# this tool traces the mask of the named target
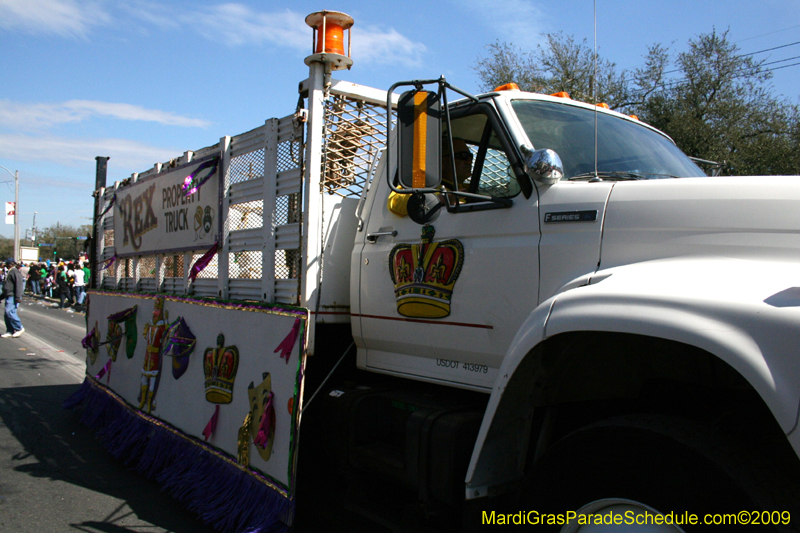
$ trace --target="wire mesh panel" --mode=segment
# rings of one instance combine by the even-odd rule
[[[293,279],[298,277],[298,274],[300,262],[300,249],[291,249],[289,250],[276,250],[275,259],[275,275],[276,279]]]
[[[214,279],[218,278],[218,254],[215,254],[209,264],[197,275],[197,279]],[[194,265],[205,253],[194,253],[192,257],[192,265]]]
[[[228,214],[229,228],[233,231],[259,228],[263,226],[263,200],[254,201],[230,205]]]
[[[112,229],[104,231],[103,236],[103,241],[104,247],[112,247],[115,245],[114,242],[114,230]]]
[[[163,260],[164,278],[183,278],[184,272],[184,255],[170,255],[164,257]]]
[[[300,244],[299,238],[295,240],[283,241],[282,235],[295,232],[299,235],[299,224],[302,220],[302,198],[299,192],[301,185],[303,163],[302,138],[296,129],[296,135],[290,139],[278,143],[277,150],[277,174],[291,174],[291,171],[296,171],[296,180],[278,187],[274,212],[272,214],[272,228],[276,237],[276,249],[274,250],[275,300],[284,303],[297,304],[300,284],[299,272]],[[280,292],[279,287],[288,283],[293,285],[291,290]],[[293,191],[288,194],[279,193]]]
[[[229,254],[229,279],[260,279],[262,272],[262,251],[242,251]]]
[[[118,272],[120,277],[119,280],[119,289],[125,291],[131,291],[135,290],[133,283],[133,277],[134,263],[132,257],[127,257],[120,263]]]
[[[483,167],[481,174],[478,193],[498,197],[508,197],[516,195],[520,190],[518,183],[505,153],[491,148],[487,150]]]
[[[264,174],[264,149],[259,149],[231,158],[228,171],[230,184],[234,184],[262,177]]]
[[[323,191],[345,197],[360,197],[368,178],[369,167],[386,144],[386,107],[340,96],[334,96],[325,103],[324,140],[322,169]]]
[[[300,196],[299,193],[276,197],[276,205],[274,219],[275,226],[301,222],[301,215]]]
[[[161,290],[171,293],[183,293],[184,255],[170,255],[163,257],[162,262],[163,280]]]
[[[117,288],[117,270],[120,266],[120,261],[115,261],[102,273],[104,274],[103,279],[102,288],[106,289],[113,290]]]
[[[138,265],[139,273],[139,279],[146,278],[156,278],[156,264],[157,264],[155,256],[144,256],[139,259]]]
[[[288,170],[298,168],[302,165],[302,144],[300,138],[296,137],[279,143],[277,149],[277,172],[279,173]]]
[[[134,265],[133,258],[124,258],[121,262],[119,267],[121,271],[119,274],[121,278],[133,278],[134,274]]]

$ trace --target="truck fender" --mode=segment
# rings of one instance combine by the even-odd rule
[[[727,363],[759,394],[784,433],[791,434],[797,425],[800,372],[800,361],[796,353],[796,333],[800,327],[800,291],[795,264],[711,257],[651,261],[598,271],[587,285],[562,292],[536,308],[521,327],[505,356],[488,404],[466,477],[466,499],[482,497],[522,478],[533,411],[534,387],[541,386],[542,376],[537,376],[537,352],[546,339],[565,333],[606,332],[653,337],[698,348]],[[800,439],[790,439],[797,453]]]

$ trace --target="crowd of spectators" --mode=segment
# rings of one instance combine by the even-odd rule
[[[53,299],[58,299],[60,308],[71,306],[75,308],[82,308],[86,297],[85,289],[90,278],[90,271],[88,265],[88,261],[80,260],[73,262],[53,261],[20,263],[18,269],[25,283],[25,292],[29,293],[35,297],[45,297]],[[5,265],[0,272],[0,282],[4,282],[9,270]]]

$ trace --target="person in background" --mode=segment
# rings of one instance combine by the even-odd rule
[[[53,298],[54,292],[57,286],[57,281],[56,268],[54,263],[48,267],[49,269],[45,276],[46,290],[45,295],[50,298]]]
[[[68,283],[69,297],[70,304],[73,305],[75,301],[75,297],[74,282],[75,281],[74,274],[74,263],[70,262],[65,265],[66,275]]]
[[[6,263],[8,270],[3,286],[2,296],[5,300],[5,312],[4,317],[7,330],[0,338],[18,337],[22,335],[25,330],[20,321],[17,311],[19,304],[23,294],[25,282],[13,259],[9,259]]]
[[[19,262],[19,266],[18,269],[21,274],[22,274],[24,282],[24,288],[27,288],[27,285],[29,277],[30,267],[23,262]]]
[[[41,291],[40,290],[41,270],[38,264],[33,264],[30,269],[29,276],[29,280],[31,291],[34,296],[39,295]]]
[[[45,296],[46,292],[45,291],[45,285],[49,267],[43,263],[39,264],[40,269],[40,273],[41,283],[40,281],[41,289],[41,296]]]
[[[90,285],[90,277],[91,273],[89,268],[88,265],[88,259],[87,261],[83,263],[84,278],[84,282],[87,289]]]
[[[73,269],[73,289],[74,293],[75,301],[77,305],[82,305],[85,295],[85,274],[83,268],[79,265]]]
[[[58,293],[60,300],[60,308],[64,308],[65,300],[68,300],[69,305],[73,305],[73,301],[70,296],[70,289],[66,271],[64,266],[62,264],[58,269],[56,277],[56,281]]]

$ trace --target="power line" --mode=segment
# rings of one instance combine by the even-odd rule
[[[795,56],[793,57],[787,58],[770,62],[762,63],[759,65],[761,66],[784,62],[800,58],[800,56]]]
[[[738,44],[738,42],[742,42],[764,36],[770,35],[791,29],[797,28],[800,27],[800,25],[796,25],[790,27],[777,30],[750,37],[736,41]]]
[[[736,58],[746,57],[765,52],[796,45],[800,44],[800,40],[796,42],[790,43],[778,46],[757,51],[745,54],[742,54],[731,57]],[[661,74],[668,74],[678,72],[681,70],[679,69],[675,69],[673,70],[664,72]]]
[[[800,44],[800,41],[796,41],[798,42],[795,42],[770,48],[761,50],[754,52],[746,54],[742,54],[735,57],[744,57],[753,55],[782,48],[783,48]]]
[[[800,61],[799,63],[794,63],[760,70],[761,73],[771,72],[772,71],[800,65]],[[732,78],[739,78],[744,76],[751,72],[753,69],[746,67],[732,73]],[[680,78],[674,80],[662,82],[660,85],[665,88],[672,87],[686,80],[686,78]],[[800,58],[800,56],[795,56],[795,57],[775,61],[765,64],[773,64]]]
[[[800,62],[796,63],[773,68],[767,70],[768,72],[794,66],[800,65]]]

